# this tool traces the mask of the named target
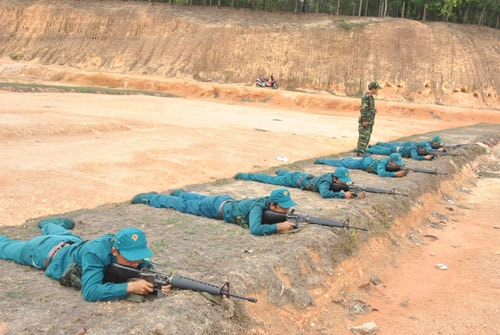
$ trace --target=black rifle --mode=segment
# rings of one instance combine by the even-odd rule
[[[409,171],[417,172],[422,173],[433,174],[437,175],[438,174],[442,174],[447,175],[447,173],[437,171],[437,169],[425,169],[410,167],[406,167],[401,170],[404,170],[407,175]]]
[[[433,155],[434,157],[438,156],[464,156],[457,152],[446,152],[448,151],[442,152],[432,150],[429,154]]]
[[[446,149],[452,149],[463,148],[467,146],[469,144],[457,144],[453,145],[443,145],[442,147]]]
[[[243,299],[252,302],[257,302],[256,299],[235,294],[229,292],[229,281],[220,287],[210,284],[180,276],[163,274],[148,267],[138,269],[118,264],[119,263],[111,263],[106,269],[103,282],[122,283],[135,278],[141,278],[153,284],[154,288],[153,295],[162,296],[162,287],[166,285],[172,285],[173,288],[186,289],[201,292],[205,292],[213,295],[220,296],[234,297],[239,299]]]
[[[342,191],[347,192],[353,192],[355,196],[357,196],[357,192],[362,192],[373,193],[384,194],[397,195],[408,196],[407,194],[399,193],[395,191],[395,188],[388,190],[371,187],[365,187],[357,185],[349,185],[332,183],[330,186],[330,190],[334,192],[338,192]]]
[[[264,210],[262,216],[262,223],[267,224],[273,224],[288,221],[295,223],[297,229],[300,227],[300,223],[305,222],[312,224],[316,224],[320,225],[340,228],[353,229],[357,229],[367,231],[369,230],[367,228],[351,226],[349,225],[349,221],[347,218],[344,222],[340,222],[324,219],[308,216],[297,214],[293,208],[287,213],[280,213],[269,210]]]

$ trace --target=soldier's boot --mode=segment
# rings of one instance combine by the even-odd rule
[[[43,229],[47,224],[52,223],[62,227],[68,230],[72,230],[74,228],[75,224],[74,220],[67,218],[50,218],[52,219],[48,219],[40,220],[38,223],[38,228]]]
[[[315,160],[314,163],[317,164],[324,164],[325,159],[323,158],[319,158]]]
[[[238,180],[248,180],[248,174],[246,173],[237,173],[234,178]]]
[[[149,204],[151,197],[157,194],[157,192],[151,192],[147,193],[143,193],[135,195],[131,200],[131,203],[134,204]]]
[[[175,190],[171,192],[170,193],[171,197],[172,196],[180,197],[183,193],[185,193],[187,192],[182,189],[178,189],[176,190]]]
[[[356,155],[356,156],[361,157],[367,157],[371,155],[370,153],[364,152],[358,152]]]

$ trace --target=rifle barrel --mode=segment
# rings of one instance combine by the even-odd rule
[[[432,174],[442,174],[447,175],[447,173],[445,172],[441,172],[437,171],[437,169],[432,170],[428,169],[414,168],[408,168],[406,169],[411,171],[418,172]]]
[[[349,221],[347,218],[345,221],[341,222],[318,218],[313,217],[309,217],[307,221],[311,224],[315,224],[333,227],[351,229],[355,229],[367,231],[369,230],[367,228],[352,226],[349,225]]]
[[[240,299],[249,301],[250,302],[256,303],[257,301],[257,299],[240,295],[232,293],[226,292],[221,292],[221,294]]]
[[[360,188],[366,192],[371,193],[385,194],[396,195],[409,196],[406,194],[396,192],[394,188],[390,190],[381,189],[379,188],[369,187]]]
[[[344,227],[348,229],[356,229],[366,231],[368,231],[368,229],[363,227],[351,226],[349,225],[349,221],[347,218],[344,222]]]
[[[430,154],[434,156],[434,157],[436,156],[440,157],[438,156],[454,156],[456,157],[461,155],[457,152],[431,152]]]
[[[328,226],[338,227],[342,228],[345,227],[344,224],[344,222],[332,221],[333,220],[323,219],[314,217],[310,217],[306,219],[306,221],[312,224],[316,224]]]
[[[447,149],[453,149],[465,147],[469,144],[456,144],[454,145],[444,145],[443,147]]]

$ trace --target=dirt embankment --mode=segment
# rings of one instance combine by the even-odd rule
[[[382,82],[385,88],[380,96],[391,100],[473,107],[499,108],[499,76],[498,30],[440,23],[424,23],[399,19],[355,18],[311,14],[305,15],[275,14],[258,11],[176,6],[161,4],[102,2],[53,2],[0,0],[0,56],[15,59],[15,64],[0,67],[0,77],[21,80],[41,80],[112,87],[123,87],[167,91],[173,88],[164,79],[240,84],[253,86],[255,78],[273,73],[283,88],[324,91],[339,95],[361,94],[369,81],[376,79]],[[141,79],[131,77],[147,76]]]

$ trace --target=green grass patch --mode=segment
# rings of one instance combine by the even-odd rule
[[[21,56],[15,53],[11,53],[10,55],[9,53],[9,57],[13,60],[18,60],[22,57]]]
[[[51,85],[37,84],[12,83],[10,82],[0,82],[0,89],[18,92],[30,92],[34,93],[41,92],[54,92],[98,94],[121,95],[142,95],[164,97],[177,97],[176,95],[169,93],[154,91],[149,91],[125,89],[106,88],[98,87],[76,86]]]
[[[339,20],[337,24],[338,26],[339,27],[343,29],[348,30],[352,28],[352,24],[348,22],[347,22],[344,20]]]

